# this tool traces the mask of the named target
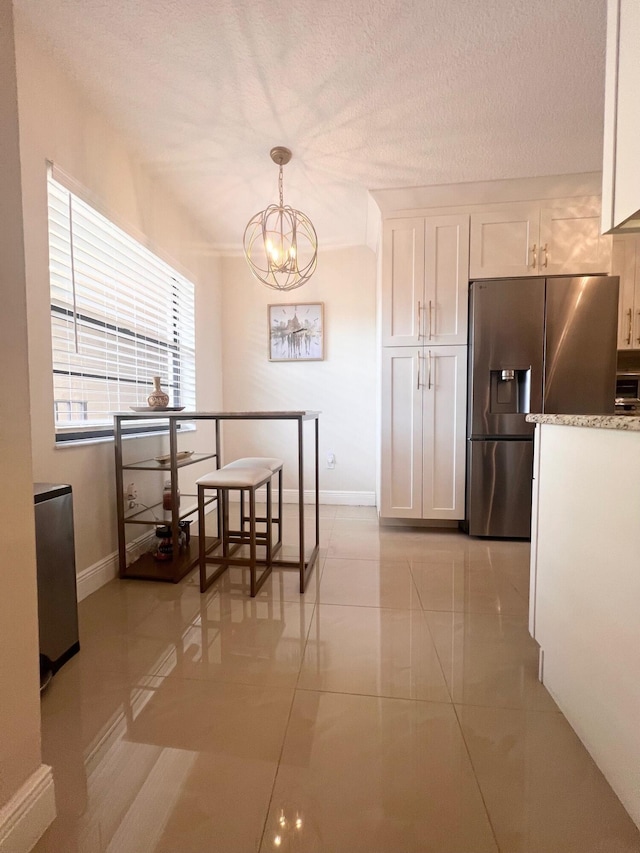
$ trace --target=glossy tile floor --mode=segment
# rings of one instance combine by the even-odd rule
[[[194,573],[177,585],[114,580],[80,604],[82,651],[60,671],[43,697],[43,752],[55,775],[58,817],[36,847],[37,853],[245,853],[273,851],[397,853],[626,853],[640,850],[640,834],[537,678],[537,650],[527,631],[528,544],[473,540],[459,533],[378,527],[373,509],[323,506],[321,561],[304,596],[299,595],[294,572],[275,572],[256,599],[250,600],[242,570],[231,570],[201,597]],[[295,520],[287,506],[287,547],[292,548]]]

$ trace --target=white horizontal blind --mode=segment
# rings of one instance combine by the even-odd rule
[[[60,441],[79,432],[101,432],[112,428],[112,413],[144,405],[153,386],[152,376],[160,376],[162,387],[170,396],[170,405],[195,408],[194,285],[162,260],[56,181],[48,177],[52,344],[56,437]]]

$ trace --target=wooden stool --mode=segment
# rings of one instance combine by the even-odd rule
[[[271,484],[272,472],[269,468],[249,467],[226,467],[208,473],[196,481],[198,492],[199,552],[200,591],[203,592],[232,565],[248,567],[250,571],[250,595],[254,598],[271,571],[272,565],[271,527],[273,522],[271,507]],[[220,528],[218,534],[222,550],[222,555],[212,556],[207,553],[205,537],[205,498],[207,489],[216,489],[218,499]],[[231,543],[229,528],[229,494],[231,490],[239,490],[241,495],[246,491],[249,495],[248,533],[241,531],[241,536],[236,532]],[[266,484],[267,494],[266,531],[258,536],[256,529],[256,490]],[[265,568],[258,579],[257,575],[257,551],[258,539],[266,548]],[[233,555],[242,544],[249,544],[250,557],[234,557]],[[218,569],[207,579],[206,568],[207,562],[218,564]],[[231,544],[237,546],[231,550]]]
[[[275,457],[248,457],[238,459],[224,466],[225,469],[242,468],[267,468],[274,474],[278,473],[278,507],[277,516],[272,519],[272,523],[277,525],[278,536],[276,541],[273,545],[273,554],[277,553],[282,544],[282,523],[283,515],[282,511],[283,497],[282,485],[283,473],[283,460]],[[245,514],[244,493],[240,492],[240,535],[244,534],[246,530],[246,525],[249,519]],[[256,521],[266,523],[267,519],[259,516]],[[232,531],[231,536],[235,536]]]

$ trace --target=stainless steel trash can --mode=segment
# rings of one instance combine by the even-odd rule
[[[41,661],[41,681],[43,677],[42,669],[50,668],[50,673],[54,673],[80,649],[79,643],[72,492],[71,485],[36,483],[34,487],[38,604],[39,638]]]

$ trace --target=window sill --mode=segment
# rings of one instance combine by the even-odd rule
[[[53,448],[57,450],[74,447],[85,447],[98,444],[113,443],[114,439],[114,435],[107,435],[103,436],[94,436],[82,439],[83,438],[56,441]],[[132,434],[123,434],[122,440],[168,436],[170,429],[166,429]],[[198,427],[194,424],[186,424],[181,426],[179,434],[196,431]]]

